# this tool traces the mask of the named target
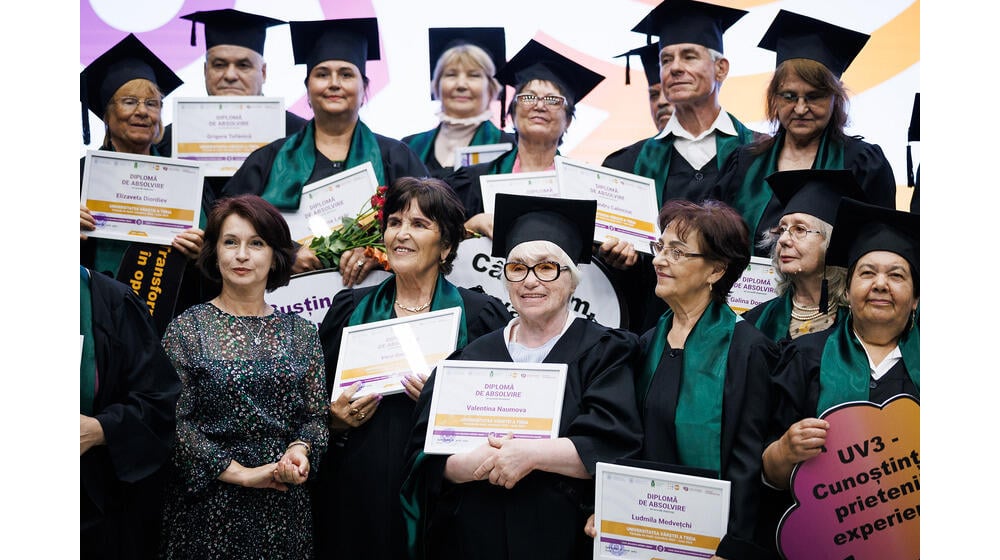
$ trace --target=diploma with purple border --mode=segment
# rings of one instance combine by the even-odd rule
[[[206,176],[232,176],[252,151],[275,140],[286,136],[284,97],[244,96],[207,96],[174,99],[172,132],[171,137],[173,157],[202,163]]]
[[[730,482],[726,481],[642,468],[598,462],[595,477],[595,527],[598,533],[594,541],[593,559],[627,559],[641,560],[660,559],[689,560],[693,558],[708,558],[714,554],[727,530],[730,499]]]
[[[469,166],[492,161],[511,150],[514,146],[510,143],[492,144],[477,145],[455,148],[454,167],[455,170],[465,166]]]
[[[437,365],[424,450],[428,454],[454,454],[468,451],[487,441],[488,436],[503,437],[509,434],[518,439],[553,439],[558,437],[567,371],[567,364],[494,362],[446,360]]]
[[[555,173],[551,171],[534,172],[499,174],[481,176],[480,181],[484,213],[493,213],[495,206],[495,196],[499,193],[556,198],[560,197],[559,189]]]
[[[85,155],[81,203],[89,209],[96,223],[96,231],[81,231],[91,237],[169,245],[177,234],[198,225],[200,216],[203,185],[203,174],[199,163],[172,158],[90,150]]]
[[[349,326],[343,329],[331,400],[336,400],[344,390],[360,381],[364,384],[351,400],[373,393],[392,394],[405,391],[400,380],[406,375],[412,373],[427,377],[436,364],[456,350],[461,310],[458,306],[447,309],[405,317]]]
[[[597,201],[597,210],[594,241],[602,243],[609,237],[630,242],[637,251],[651,254],[650,242],[658,239],[660,234],[657,222],[659,207],[656,200],[655,183],[652,179],[613,169],[555,156],[555,167],[559,185],[560,196],[566,198]]]
[[[729,305],[738,315],[778,296],[775,289],[778,278],[776,270],[770,258],[753,256],[745,270],[734,284],[727,298]]]

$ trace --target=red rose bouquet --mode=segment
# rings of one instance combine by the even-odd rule
[[[309,246],[320,261],[322,268],[338,270],[341,256],[346,251],[357,248],[365,248],[365,257],[374,258],[385,270],[389,269],[382,237],[381,224],[387,187],[381,186],[371,198],[370,203],[363,208],[356,217],[343,217],[342,224],[326,236],[313,238]]]

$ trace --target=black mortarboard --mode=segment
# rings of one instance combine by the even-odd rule
[[[502,84],[514,87],[535,79],[550,81],[557,85],[564,95],[574,103],[578,102],[604,80],[604,76],[593,71],[532,39],[499,70],[496,77]]]
[[[289,22],[293,51],[294,63],[307,65],[307,75],[316,64],[328,60],[342,60],[350,62],[359,68],[364,77],[366,60],[380,60],[378,23],[376,18],[365,18]]]
[[[448,27],[446,28],[428,28],[428,34],[430,73],[432,79],[439,58],[448,49],[463,44],[472,44],[484,50],[491,59],[497,71],[506,64],[506,54],[505,31],[503,27]]]
[[[916,183],[913,171],[913,165],[912,152],[910,142],[916,142],[920,140],[920,121],[919,117],[920,107],[920,94],[918,91],[915,95],[911,118],[908,129],[906,153],[907,159],[907,183],[909,187],[914,187]]]
[[[919,280],[919,215],[864,203],[844,197],[841,202],[830,243],[826,255],[826,265],[851,267],[865,254],[874,251],[888,251],[898,254],[908,261],[915,279]]]
[[[80,74],[81,95],[84,144],[90,144],[89,119],[87,113],[88,108],[103,120],[106,107],[116,91],[124,84],[134,79],[146,79],[156,84],[165,97],[184,82],[133,34],[129,34],[123,39],[89,64]]]
[[[495,200],[493,250],[491,256],[506,258],[513,248],[523,242],[539,240],[551,241],[564,250],[576,264],[589,263],[591,258],[597,207],[596,200],[584,200],[542,197],[498,193]]]
[[[805,169],[776,172],[768,176],[766,180],[783,208],[782,214],[804,213],[818,218],[831,225],[835,222],[840,199],[846,197],[863,201],[868,199],[851,171],[842,169],[834,170]]]
[[[656,44],[651,44],[636,48],[614,57],[615,58],[625,57],[626,63],[626,77],[625,84],[630,85],[630,60],[631,56],[639,56],[643,66],[648,85],[649,86],[657,85],[661,83],[659,57],[660,47]]]
[[[866,34],[838,26],[813,18],[784,10],[780,10],[758,45],[758,47],[776,52],[776,66],[789,59],[802,58],[813,60],[822,64],[839,78],[863,48],[870,36]]]
[[[206,50],[218,45],[234,45],[250,49],[262,55],[266,37],[266,31],[268,27],[285,24],[285,21],[231,9],[194,12],[180,17],[192,21],[191,34],[191,46],[196,46],[196,35],[195,31],[196,23],[204,23]]]
[[[749,12],[748,11],[691,0],[664,0],[651,11],[631,30],[651,36],[658,36],[660,48],[673,44],[690,43],[697,44],[723,53],[723,33],[737,21]]]

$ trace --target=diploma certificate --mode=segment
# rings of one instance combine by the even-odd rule
[[[343,331],[331,399],[335,400],[350,386],[360,381],[364,383],[363,387],[354,394],[353,400],[369,394],[378,393],[386,395],[405,391],[401,383],[402,376],[412,373],[428,376],[435,365],[456,350],[461,310],[458,306],[443,310],[412,316],[345,327]]]
[[[426,454],[452,454],[468,451],[487,441],[488,436],[503,437],[509,434],[522,439],[552,439],[558,437],[567,371],[567,364],[492,362],[445,360],[437,366],[424,448]]]
[[[81,203],[91,210],[97,230],[82,232],[91,237],[169,245],[177,234],[198,225],[200,216],[203,185],[203,174],[199,163],[170,158],[90,150],[85,155]]]
[[[731,308],[738,314],[742,313],[776,297],[775,287],[777,282],[777,273],[770,258],[754,256],[741,276],[733,286],[727,300]]]
[[[597,200],[597,212],[594,237],[594,241],[602,243],[609,237],[630,242],[636,250],[651,254],[649,243],[658,240],[660,233],[656,224],[659,208],[657,204],[654,179],[644,177],[604,167],[592,165],[560,156],[555,156],[555,165],[561,198]]]
[[[492,161],[514,148],[511,143],[499,143],[497,144],[491,144],[461,147],[455,149],[454,170],[463,167]]]
[[[480,179],[482,198],[485,213],[493,213],[495,206],[495,195],[499,193],[558,198],[561,194],[555,172],[548,172],[513,173],[507,174],[483,175]]]
[[[726,481],[635,467],[598,462],[596,471],[595,520],[594,559],[636,559],[640,560],[708,558],[713,555],[727,530],[730,499],[730,482]]]
[[[311,237],[323,237],[329,235],[332,230],[342,225],[342,220],[347,217],[354,218],[363,211],[371,208],[371,197],[377,193],[378,181],[370,161],[307,185],[303,187],[298,210],[281,212],[289,226],[292,239],[306,245]]]
[[[285,117],[284,98],[255,96],[211,96],[207,97],[178,98],[174,100],[172,132],[172,157],[201,162],[206,176],[232,176],[252,151],[277,139],[285,137]]]

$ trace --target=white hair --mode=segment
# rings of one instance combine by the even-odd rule
[[[511,250],[507,258],[507,262],[515,260],[539,262],[550,260],[568,268],[571,278],[571,292],[575,292],[581,280],[581,274],[578,267],[562,248],[550,241],[544,240],[535,240],[520,243]],[[509,283],[504,276],[504,287],[509,289]]]

